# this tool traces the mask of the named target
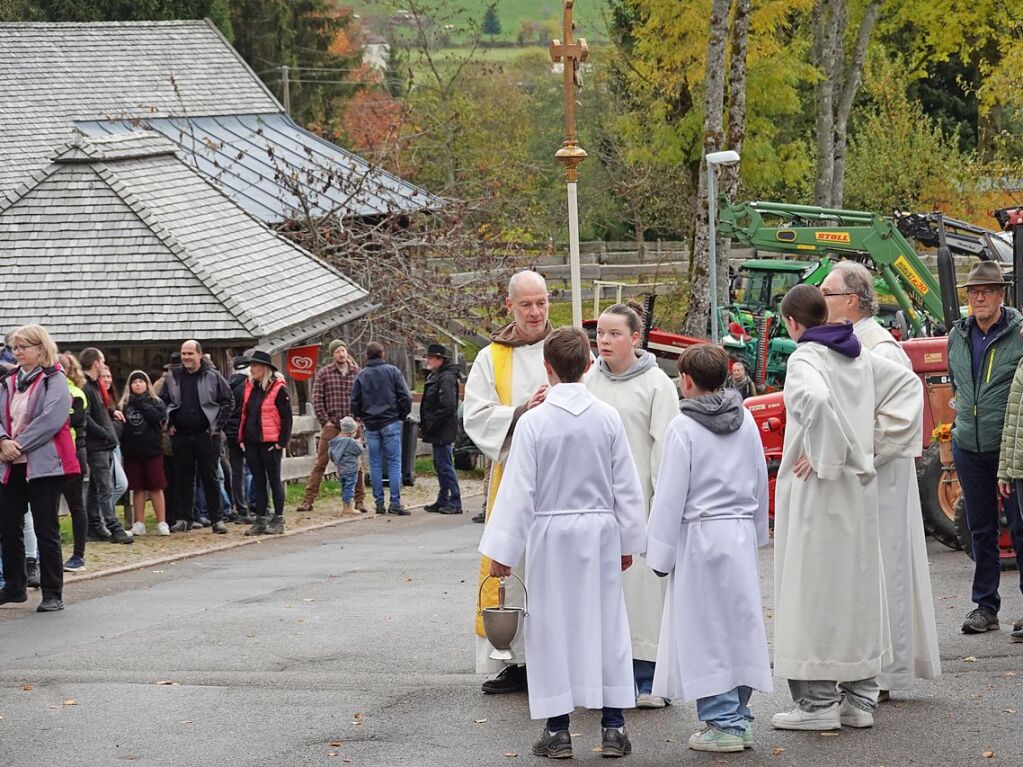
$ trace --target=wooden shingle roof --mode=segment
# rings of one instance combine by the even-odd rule
[[[207,342],[235,342],[275,350],[364,314],[371,308],[365,291],[334,269],[246,213],[175,153],[176,146],[155,132],[137,132],[98,139],[83,138],[61,150],[53,162],[17,189],[0,195],[0,268],[5,278],[5,331],[24,323],[39,322],[48,328],[59,343],[175,343],[191,336]]]

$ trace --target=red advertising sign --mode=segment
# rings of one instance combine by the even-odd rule
[[[296,382],[311,379],[316,371],[319,344],[297,347],[287,350],[287,372]]]

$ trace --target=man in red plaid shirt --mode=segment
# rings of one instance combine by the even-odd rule
[[[317,497],[329,457],[328,452],[329,441],[340,434],[338,426],[342,418],[351,415],[350,400],[352,385],[360,368],[349,356],[347,346],[342,340],[336,339],[331,341],[328,347],[332,362],[318,370],[315,376],[311,396],[314,412],[321,425],[321,430],[317,456],[309,478],[303,503],[299,506],[298,511],[311,511]],[[361,465],[355,487],[354,505],[361,512],[366,513],[364,474]]]

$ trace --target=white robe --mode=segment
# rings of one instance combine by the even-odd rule
[[[612,408],[593,397],[582,384],[559,384],[550,390],[545,403],[524,414],[516,426],[505,475],[478,550],[484,555],[506,565],[515,565],[525,553],[529,616],[523,619],[531,718],[540,719],[569,713],[575,708],[634,707],[635,697],[629,629],[621,583],[621,556],[643,553],[645,539],[642,491],[620,417]]]
[[[775,528],[775,674],[786,679],[852,681],[875,677],[892,659],[890,631],[882,579],[875,461],[911,456],[920,450],[922,420],[913,416],[922,396],[920,380],[901,367],[868,352],[850,359],[817,342],[801,343],[788,360],[784,397],[788,419],[782,460],[778,474]],[[816,472],[806,481],[794,477],[793,464],[805,455]]]
[[[715,434],[685,414],[677,416],[667,430],[660,477],[648,525],[646,561],[651,570],[670,573],[654,679],[653,695],[688,701],[724,693],[742,684],[765,692],[772,691],[772,674],[763,617],[757,549],[768,542],[768,476],[762,445],[753,416],[745,410],[741,428],[729,434]]]
[[[941,675],[941,668],[933,601],[915,460],[910,457],[899,457],[877,467],[880,539],[894,661],[883,669],[877,680],[881,688],[887,690],[905,689],[911,686],[914,678],[934,679]],[[912,372],[912,363],[897,341],[873,318],[864,318],[854,324],[854,331],[865,348]]]
[[[537,389],[548,382],[543,362],[543,340],[533,344],[516,347],[512,350],[511,405],[502,405],[498,396],[491,345],[482,349],[475,359],[466,382],[463,409],[463,425],[468,436],[489,459],[499,463],[505,461],[510,445],[515,409],[528,402]],[[475,635],[476,673],[496,673],[507,665],[525,663],[525,653],[521,631],[510,648],[512,660],[500,661],[489,658],[493,647],[486,638]],[[516,580],[510,579],[508,585],[507,604],[522,605],[522,596]],[[515,573],[521,577],[524,573],[520,570]]]
[[[599,399],[615,408],[622,418],[629,444],[640,478],[645,502],[644,511],[648,515],[658,475],[665,433],[670,423],[679,413],[677,387],[659,367],[654,366],[634,378],[620,381],[611,380],[597,369],[587,380],[587,388]],[[632,638],[633,657],[638,660],[655,661],[657,657],[658,640],[661,628],[661,616],[667,584],[647,567],[632,567],[623,574],[623,584]]]

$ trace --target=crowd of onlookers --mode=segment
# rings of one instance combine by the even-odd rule
[[[228,533],[227,522],[249,526],[244,535],[283,534],[285,495],[281,466],[292,434],[293,416],[288,384],[269,353],[256,349],[233,359],[230,377],[225,379],[195,339],[184,342],[155,382],[142,369],[130,372],[119,394],[102,350],[88,346],[77,355],[59,351],[45,328],[31,324],[11,332],[0,357],[0,548],[3,562],[0,603],[27,601],[26,587],[42,588],[42,612],[62,609],[62,573],[86,570],[86,541],[132,544],[136,537],[152,533],[162,536],[208,528],[215,534]],[[319,448],[300,511],[312,510],[330,457],[341,481],[342,514],[366,513],[363,453],[367,452],[376,514],[409,515],[401,500],[402,425],[411,411],[412,397],[401,371],[385,362],[383,346],[370,342],[363,369],[350,357],[346,343],[336,339],[329,344],[330,361],[315,376],[310,400],[321,427]],[[424,441],[433,441],[441,493],[427,510],[461,514],[459,489],[452,460],[458,393],[458,373],[444,346],[434,344],[426,355],[427,377],[422,416]],[[64,561],[60,540],[59,499],[64,498],[72,525],[73,553]],[[123,497],[129,526],[121,522],[115,507]],[[389,480],[390,504],[384,507],[384,466]],[[151,506],[156,529],[146,528],[147,501]]]

